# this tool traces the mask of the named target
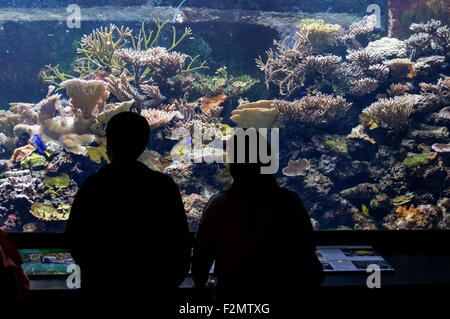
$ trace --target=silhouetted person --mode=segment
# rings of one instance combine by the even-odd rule
[[[188,272],[190,259],[189,231],[185,213],[179,190],[171,178],[164,174],[151,170],[137,159],[146,147],[150,133],[150,129],[145,119],[136,113],[124,112],[112,117],[106,126],[107,144],[107,152],[111,163],[104,166],[95,174],[87,178],[75,196],[65,234],[75,261],[81,268],[81,287],[83,295],[95,298],[116,298],[120,300],[144,300],[148,306],[174,297],[173,294]]]
[[[315,246],[313,242],[313,230],[309,216],[298,194],[279,186],[273,174],[261,174],[260,170],[263,165],[261,161],[249,163],[249,140],[247,139],[243,150],[237,148],[237,139],[234,135],[235,163],[229,164],[229,172],[233,180],[230,186],[212,197],[204,209],[195,239],[192,266],[192,273],[195,286],[202,288],[207,283],[210,266],[215,262],[215,273],[217,277],[216,294],[218,300],[228,302],[275,301],[278,297],[285,298],[294,288],[300,297],[300,291],[306,291],[320,285],[324,279],[322,267],[315,254]],[[237,153],[245,151],[245,163],[236,163]]]

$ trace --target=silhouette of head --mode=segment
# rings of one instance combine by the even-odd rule
[[[232,186],[245,185],[251,184],[257,186],[278,185],[273,174],[261,174],[261,168],[269,165],[261,161],[260,150],[260,143],[264,143],[268,146],[264,152],[271,156],[271,147],[266,138],[256,131],[256,135],[249,134],[249,128],[243,131],[246,133],[245,137],[235,134],[230,138],[232,139],[231,143],[227,142],[227,147],[233,147],[233,152],[232,156],[233,162],[228,165],[229,172],[233,180]]]
[[[122,112],[112,117],[107,124],[106,128],[107,144],[107,153],[111,162],[127,162],[136,160],[145,149],[147,145],[150,134],[150,128],[145,118],[133,112]]]

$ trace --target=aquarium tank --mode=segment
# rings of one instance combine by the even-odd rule
[[[113,0],[90,1],[86,0],[0,0],[0,227],[9,232],[63,232],[75,194],[87,177],[109,162],[106,150],[105,126],[111,116],[124,111],[137,112],[146,118],[151,128],[151,137],[146,150],[139,159],[152,169],[170,175],[179,187],[191,230],[195,231],[204,206],[212,195],[226,187],[231,181],[225,164],[206,160],[209,155],[206,146],[218,134],[224,139],[237,127],[279,129],[279,167],[276,176],[280,185],[295,191],[301,196],[315,230],[416,230],[449,229],[450,225],[450,39],[448,2],[444,0]],[[201,139],[177,137],[175,130],[191,133],[196,129],[213,136]],[[194,147],[204,150],[194,159],[189,155]]]

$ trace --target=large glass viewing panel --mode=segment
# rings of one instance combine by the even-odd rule
[[[9,232],[63,232],[74,196],[84,180],[108,162],[105,144],[105,124],[116,113],[129,110],[143,114],[153,130],[148,146],[140,160],[153,169],[169,174],[179,186],[191,229],[195,231],[203,208],[211,196],[231,182],[225,164],[211,161],[222,158],[219,146],[236,127],[279,129],[279,168],[276,175],[280,184],[300,193],[316,230],[380,230],[448,229],[450,221],[449,128],[450,119],[449,18],[447,1],[325,0],[184,0],[123,1],[1,0],[0,8],[0,227]]]

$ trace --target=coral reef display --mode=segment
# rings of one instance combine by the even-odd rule
[[[68,68],[47,64],[39,75],[46,86],[40,97],[31,103],[14,102],[0,112],[0,227],[12,232],[63,231],[75,193],[87,177],[109,162],[106,147],[105,127],[111,116],[126,111],[138,112],[147,120],[151,129],[149,144],[139,160],[150,168],[170,175],[179,186],[191,230],[196,231],[202,210],[211,196],[231,182],[226,166],[215,159],[223,158],[221,146],[236,128],[279,128],[279,170],[276,174],[279,184],[301,194],[316,230],[430,229],[450,227],[450,121],[449,26],[435,17],[409,22],[410,33],[402,38],[385,36],[377,26],[376,14],[343,22],[328,19],[326,12],[321,16],[297,16],[290,25],[276,26],[285,39],[275,38],[272,47],[258,47],[258,51],[246,52],[256,60],[245,71],[237,67],[242,61],[224,67],[219,52],[211,51],[208,63],[183,44],[195,39],[193,30],[185,23],[156,20],[154,24],[137,27],[97,24],[74,44],[75,59]],[[200,22],[194,31],[204,27]]]

